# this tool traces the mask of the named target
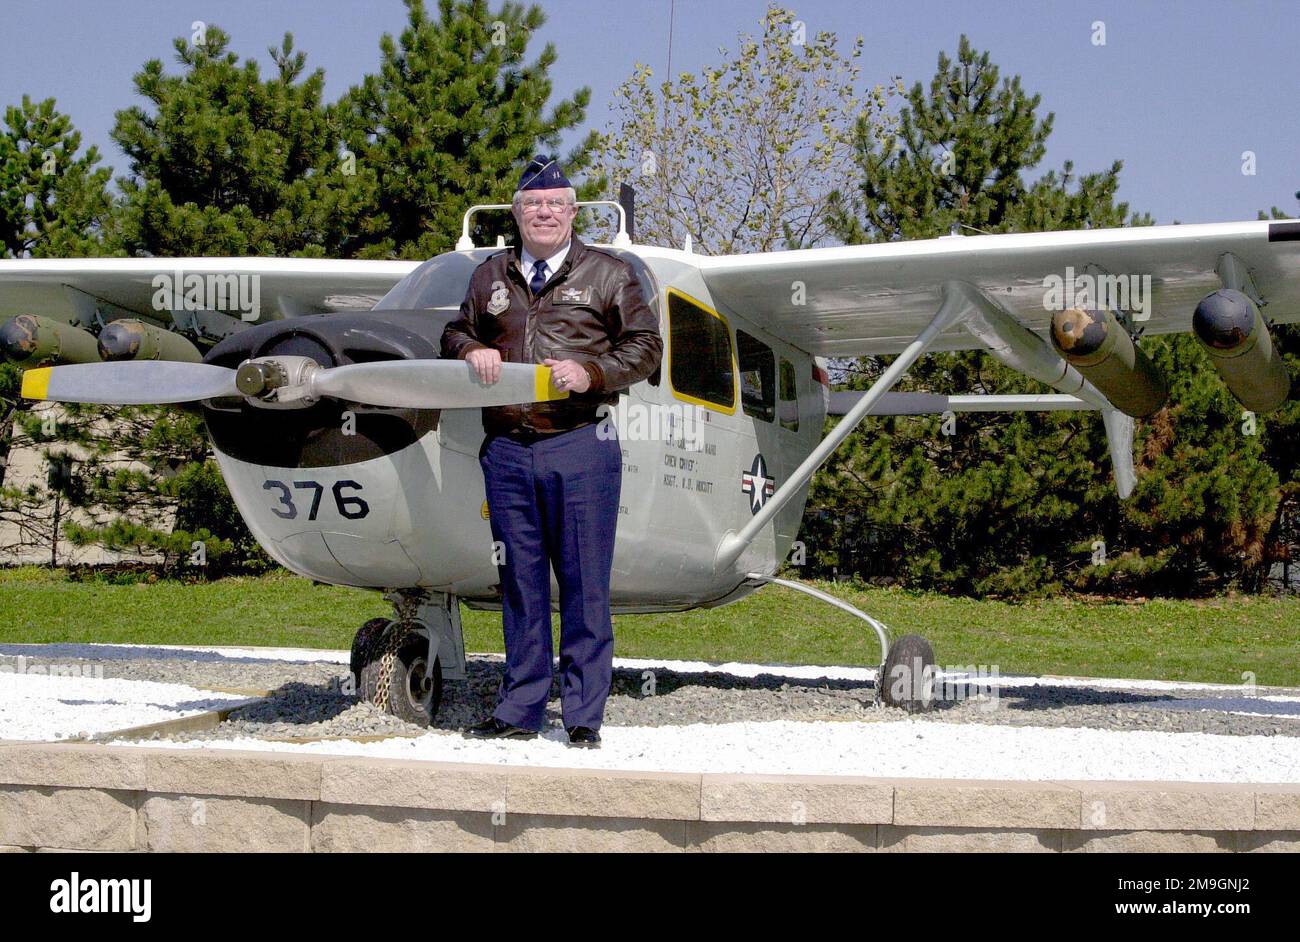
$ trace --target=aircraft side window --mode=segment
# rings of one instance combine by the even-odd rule
[[[782,357],[780,361],[780,401],[779,408],[781,425],[788,430],[797,431],[799,426],[798,395],[795,370],[790,361]]]
[[[722,318],[676,292],[669,292],[669,355],[672,387],[677,394],[728,410],[733,409],[735,404],[732,346],[729,327]]]
[[[774,419],[776,412],[776,376],[775,359],[772,351],[766,344],[742,331],[737,330],[737,347],[741,380],[742,404],[745,414],[770,422]]]

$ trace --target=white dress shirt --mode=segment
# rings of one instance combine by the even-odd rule
[[[553,277],[559,269],[567,255],[571,244],[571,240],[563,245],[559,251],[545,260],[547,267],[547,280]],[[531,283],[537,260],[526,248],[521,247],[521,258],[524,277],[526,283]]]

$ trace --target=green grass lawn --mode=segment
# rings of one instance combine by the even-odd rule
[[[1240,683],[1244,671],[1254,671],[1258,684],[1300,686],[1300,598],[1245,597],[1124,604],[1055,599],[1016,604],[839,584],[815,583],[887,623],[896,636],[916,631],[932,640],[939,665],[996,665],[1002,673],[1043,673]],[[368,618],[388,614],[388,607],[376,592],[316,585],[286,573],[191,584],[172,581],[120,585],[71,581],[65,572],[31,567],[0,570],[0,643],[88,642],[349,647],[354,630]],[[615,617],[618,656],[794,663],[875,665],[879,658],[874,634],[865,624],[829,606],[783,587],[768,587],[731,606],[685,613]],[[467,648],[472,651],[502,651],[500,614],[463,610]]]

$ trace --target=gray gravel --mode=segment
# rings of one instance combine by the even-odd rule
[[[174,738],[225,739],[249,736],[277,739],[319,739],[418,735],[422,728],[394,719],[346,692],[347,667],[335,663],[271,661],[151,649],[131,658],[105,648],[105,657],[73,658],[51,653],[49,661],[101,665],[105,676],[182,683],[203,687],[273,690],[268,700],[238,709],[217,729],[180,734]],[[770,720],[892,722],[906,718],[900,710],[875,708],[871,683],[830,679],[804,680],[772,675],[744,678],[720,672],[686,673],[655,669],[653,695],[646,695],[643,669],[616,669],[605,720],[611,726],[657,726]],[[1253,708],[1286,710],[1291,715],[1243,716],[1201,708],[1204,700],[1241,698],[1244,691],[1182,691],[1175,693],[1068,686],[1045,681],[1035,686],[1002,688],[996,701],[965,698],[973,692],[960,690],[964,698],[945,701],[925,719],[931,722],[1194,732],[1231,735],[1300,736],[1300,722],[1292,704],[1257,703]],[[500,656],[471,657],[466,682],[447,681],[435,728],[460,730],[491,713],[503,665]],[[553,687],[548,722],[560,725],[558,680]],[[1275,688],[1257,688],[1256,695],[1297,692]],[[0,656],[0,663],[13,662],[13,656]]]

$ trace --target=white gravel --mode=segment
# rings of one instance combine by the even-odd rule
[[[149,747],[229,749],[398,758],[454,762],[667,771],[1041,780],[1151,780],[1300,783],[1300,738],[1292,736],[1216,735],[1203,733],[947,723],[907,718],[896,722],[786,721],[646,726],[606,726],[601,750],[569,750],[562,729],[552,728],[538,741],[480,742],[438,729],[416,737],[362,743],[343,739],[298,745],[250,738],[216,741],[147,740],[130,744]],[[181,685],[106,677],[52,676],[9,671],[0,674],[0,740],[54,740],[154,723],[244,702],[248,699]],[[349,652],[300,649],[57,644],[53,645],[0,645],[0,654],[55,661],[60,658],[276,661],[346,663]],[[1245,696],[1186,699],[1171,708],[1250,713],[1288,724],[1300,719],[1300,697],[1289,695],[1251,696],[1238,686],[1109,679],[1051,678],[1052,685],[1159,691],[1237,691]],[[876,672],[867,668],[716,663],[649,659],[616,659],[618,667],[694,673],[718,672],[747,678],[765,674],[795,678],[871,680]],[[1005,687],[1034,682],[1037,678],[1003,677]]]
[[[113,731],[180,718],[250,701],[247,697],[223,694],[181,685],[88,676],[52,676],[45,673],[0,672],[0,739],[48,741]]]
[[[1023,780],[1141,780],[1255,783],[1300,783],[1300,741],[1292,737],[1224,736],[1201,734],[944,724],[909,720],[892,723],[773,722],[683,726],[605,728],[601,750],[577,750],[566,747],[562,730],[554,729],[536,741],[477,742],[453,733],[431,732],[419,737],[368,743],[336,741],[297,745],[250,739],[203,743],[139,742],[132,745],[238,749],[492,764],[692,772],[849,775],[856,776]]]

